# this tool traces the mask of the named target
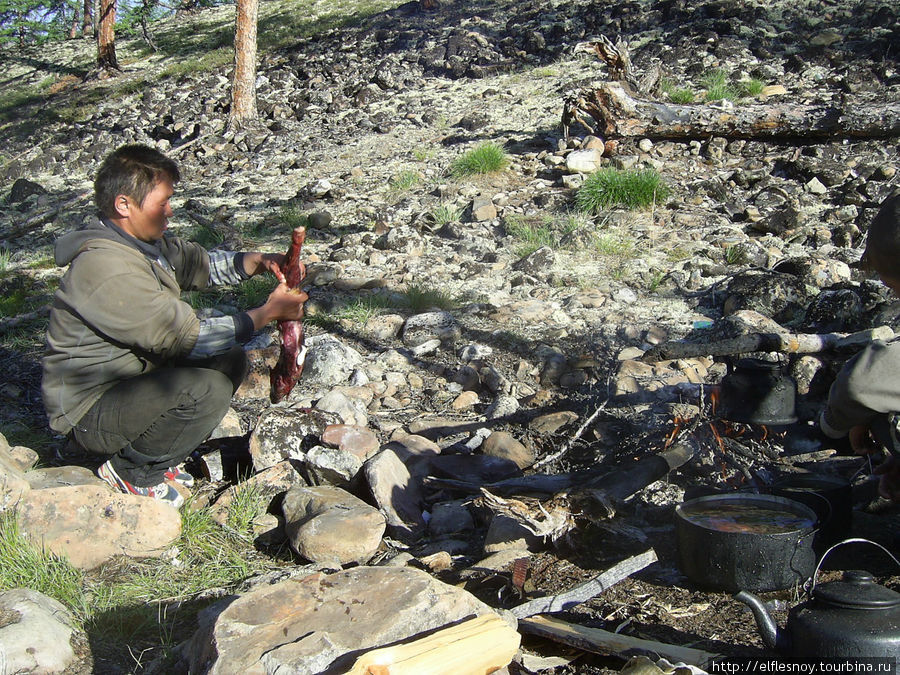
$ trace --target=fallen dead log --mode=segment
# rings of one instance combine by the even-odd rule
[[[0,334],[1,334],[21,324],[49,314],[51,308],[49,304],[35,310],[12,317],[5,317],[0,320]]]
[[[483,488],[493,493],[501,495],[532,493],[553,494],[576,487],[608,490],[612,499],[623,500],[687,462],[695,454],[695,449],[686,445],[675,445],[665,451],[647,456],[635,462],[620,465],[611,469],[607,467],[596,467],[586,471],[562,473],[553,475],[541,474],[511,478],[484,484],[429,476],[424,479],[425,484],[432,487],[445,488],[471,493],[479,493]]]
[[[365,653],[357,659],[346,675],[420,675],[424,673],[453,673],[457,675],[482,675],[505,667],[510,663],[518,650],[521,638],[518,633],[496,614],[487,614],[437,631],[427,636],[408,643],[373,650]]]
[[[591,599],[610,588],[617,583],[657,561],[655,550],[651,549],[643,553],[620,562],[597,576],[563,593],[547,597],[537,598],[514,607],[510,610],[516,618],[523,619],[538,614],[562,611],[566,610]]]
[[[14,239],[32,230],[42,226],[56,218],[59,213],[93,194],[92,190],[80,194],[44,212],[32,217],[15,227],[6,232],[0,233],[2,237],[9,240]]]
[[[537,616],[519,621],[520,632],[541,636],[586,651],[603,655],[612,654],[623,656],[638,653],[665,658],[674,663],[679,662],[703,668],[720,655],[696,649],[663,643],[614,633],[600,629],[581,626],[550,617]]]
[[[580,89],[564,97],[562,123],[566,136],[570,126],[577,121],[588,127],[583,115],[591,117],[597,128],[590,131],[604,138],[640,137],[655,140],[670,140],[708,138],[714,136],[733,139],[784,140],[819,141],[838,138],[888,138],[900,135],[900,101],[866,102],[845,100],[838,104],[767,103],[762,104],[677,104],[639,99],[628,94],[622,84],[617,82],[604,82],[591,89]]]
[[[707,356],[721,356],[743,354],[754,352],[772,352],[805,354],[833,350],[859,350],[875,340],[891,340],[895,336],[893,331],[888,325],[849,334],[841,333],[811,334],[773,333],[759,333],[742,335],[734,338],[710,341],[705,343],[673,341],[662,343],[651,348],[639,359],[648,362]]]

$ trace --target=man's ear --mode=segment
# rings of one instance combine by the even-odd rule
[[[115,197],[114,204],[114,208],[118,217],[122,218],[130,216],[130,207],[133,202],[127,195],[120,194]]]

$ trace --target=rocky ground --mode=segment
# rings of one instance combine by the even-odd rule
[[[0,237],[10,255],[3,296],[48,297],[59,271],[46,266],[54,238],[92,214],[88,193],[99,159],[122,142],[147,142],[169,152],[184,166],[172,230],[194,236],[213,231],[225,247],[283,250],[294,213],[314,214],[305,251],[317,274],[309,305],[311,337],[336,337],[356,361],[340,381],[307,376],[289,402],[313,407],[339,384],[368,388],[364,409],[347,414],[385,443],[402,433],[427,431],[429,419],[450,420],[461,432],[435,438],[446,453],[477,447],[478,428],[508,432],[536,462],[567,449],[537,470],[552,473],[618,462],[661,448],[679,413],[710,415],[704,392],[726,372],[723,359],[684,359],[654,365],[635,360],[652,345],[685,337],[700,339],[776,325],[799,334],[898,326],[896,306],[882,287],[856,270],[866,229],[880,202],[897,187],[898,138],[768,141],[717,136],[678,140],[635,138],[605,139],[603,164],[619,168],[653,167],[670,189],[667,198],[648,211],[613,209],[592,216],[577,212],[574,197],[582,176],[571,168],[572,153],[596,144],[596,131],[576,125],[565,140],[559,125],[564,95],[607,78],[606,65],[573,47],[597,35],[626,39],[638,74],[659,66],[669,81],[702,97],[704,76],[721,68],[735,85],[752,77],[782,93],[736,103],[867,105],[899,101],[897,7],[883,0],[795,2],[576,1],[444,3],[435,11],[411,3],[260,56],[258,86],[260,123],[235,132],[227,130],[228,67],[139,84],[168,62],[161,57],[126,63],[121,79],[82,84],[53,65],[54,52],[10,56],[13,83],[36,83],[55,72],[59,89],[42,106],[69,107],[93,87],[96,104],[34,130],[35,107],[4,125]],[[704,593],[680,575],[675,561],[672,509],[690,487],[734,485],[742,474],[734,465],[724,469],[710,461],[689,464],[633,499],[619,525],[585,525],[571,547],[532,552],[531,582],[539,593],[563,590],[643,547],[654,546],[662,562],[566,616],[574,621],[723,653],[754,653],[761,646],[745,612],[726,594]],[[48,437],[39,402],[40,319],[4,330],[1,422],[7,430],[30,428],[45,460],[61,462],[62,441]],[[801,389],[800,423],[811,419],[841,358],[826,355],[792,363]],[[511,162],[503,172],[472,178],[452,177],[447,170],[459,155],[488,140],[505,148]],[[859,533],[889,539],[896,530],[896,511],[858,516]],[[597,672],[621,666],[621,660],[584,656],[554,672]],[[743,467],[762,483],[795,466],[760,457]],[[268,405],[259,392],[235,401],[245,431]],[[858,460],[835,460],[812,468],[851,477],[860,468]],[[417,292],[446,307],[446,314],[430,314],[408,302]],[[462,552],[447,576],[479,557],[480,539]],[[542,232],[544,247],[531,253],[522,231]],[[779,451],[801,432],[796,427],[784,438],[764,442]],[[485,603],[497,605],[497,589],[482,588]],[[227,7],[202,15],[228,21]],[[222,300],[208,312],[232,310]],[[880,578],[897,587],[885,566]],[[549,642],[532,647],[549,654]]]

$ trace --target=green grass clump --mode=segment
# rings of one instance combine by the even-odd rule
[[[434,221],[437,225],[444,225],[450,222],[454,222],[459,220],[462,214],[462,209],[451,204],[442,204],[431,211],[431,215]]]
[[[669,192],[655,169],[631,170],[621,170],[608,168],[600,170],[588,176],[576,195],[576,206],[581,212],[597,214],[603,209],[615,206],[622,206],[633,209],[647,208],[665,198]]]
[[[0,514],[0,591],[18,588],[28,588],[42,593],[59,601],[69,609],[80,624],[90,609],[83,590],[83,575],[64,558],[48,552],[25,537],[20,529],[17,517],[14,511],[6,511]]]
[[[765,87],[765,82],[755,78],[749,78],[751,79],[742,80],[739,84],[741,94],[746,97],[756,97],[760,95]]]
[[[660,89],[673,103],[680,104],[690,103],[694,101],[694,93],[689,89],[677,86],[672,80],[665,79],[660,82]]]
[[[501,147],[494,143],[489,142],[480,145],[465,153],[454,161],[450,168],[451,175],[458,177],[493,173],[503,170],[509,163],[508,157]]]
[[[391,178],[388,185],[388,192],[396,198],[400,197],[422,182],[422,176],[418,171],[412,170],[404,170]]]
[[[398,307],[399,303],[384,292],[355,298],[335,308],[327,313],[320,313],[307,315],[304,321],[308,324],[328,328],[345,321],[354,325],[363,325],[369,320],[379,314],[386,309]]]
[[[445,291],[418,285],[412,285],[404,293],[404,303],[408,308],[414,312],[422,312],[433,308],[446,309],[451,309],[457,305],[453,297]]]
[[[270,274],[263,274],[251,278],[238,285],[235,289],[237,294],[237,304],[242,309],[250,309],[263,305],[274,288],[277,283]]]
[[[298,208],[294,206],[286,206],[281,209],[278,214],[278,220],[283,226],[291,231],[298,227],[308,227],[308,215]]]
[[[749,258],[748,254],[744,246],[738,244],[731,245],[724,249],[724,259],[726,264],[731,265],[738,265],[745,264]]]
[[[706,101],[713,101],[725,99],[732,101],[736,101],[740,97],[740,93],[735,87],[730,84],[727,71],[720,69],[716,69],[707,73],[701,81],[702,85],[706,89],[705,98]]]
[[[516,254],[520,257],[524,257],[545,246],[556,248],[559,244],[559,240],[552,228],[552,220],[548,218],[543,219],[539,222],[514,216],[510,216],[504,223],[504,228],[509,235],[522,242],[521,246],[516,249]]]

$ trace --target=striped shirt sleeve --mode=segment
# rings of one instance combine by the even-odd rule
[[[216,250],[208,252],[210,269],[209,280],[209,286],[227,285],[236,284],[250,278],[243,270],[243,260],[244,254],[231,251]]]
[[[218,317],[201,320],[199,335],[194,347],[188,355],[187,359],[199,359],[206,358],[226,352],[233,346],[246,343],[253,336],[253,321],[245,311],[234,316]]]

